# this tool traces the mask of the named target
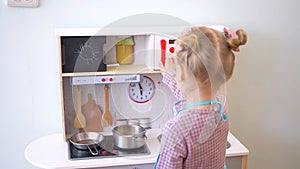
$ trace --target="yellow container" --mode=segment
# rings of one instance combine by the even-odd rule
[[[117,44],[116,45],[116,55],[117,63],[122,64],[132,64],[134,60],[134,42],[132,37],[130,37],[128,38],[119,40]]]

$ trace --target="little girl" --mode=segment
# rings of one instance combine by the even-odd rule
[[[207,27],[193,27],[176,40],[175,53],[175,59],[167,59],[165,63],[161,68],[164,83],[172,90],[178,99],[184,99],[177,102],[173,108],[176,116],[165,124],[162,134],[160,154],[155,167],[161,169],[181,168],[192,169],[223,169],[225,162],[226,145],[229,128],[227,117],[227,109],[225,97],[220,94],[219,90],[231,77],[233,72],[235,56],[232,51],[239,51],[239,46],[245,44],[247,40],[247,36],[245,31],[240,29],[235,32],[224,28],[223,32]]]

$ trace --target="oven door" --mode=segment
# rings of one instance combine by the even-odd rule
[[[85,72],[89,72],[106,71],[106,64],[104,64],[103,59],[103,46],[106,42],[106,37],[104,36],[77,36],[75,37],[71,36],[69,37],[61,37],[61,48],[62,54],[61,52],[62,64],[62,73]]]

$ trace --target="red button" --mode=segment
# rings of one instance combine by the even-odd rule
[[[113,80],[113,78],[109,78],[109,81],[112,82]]]
[[[106,155],[108,153],[106,151],[102,151],[101,153],[102,155]]]
[[[117,150],[113,150],[112,152],[113,154],[117,154]]]
[[[107,80],[104,78],[101,79],[103,83],[104,82]]]
[[[174,47],[172,47],[169,49],[170,53],[174,53],[175,51]]]

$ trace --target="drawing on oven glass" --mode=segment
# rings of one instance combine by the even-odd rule
[[[97,57],[100,52],[100,50],[95,47],[92,46],[92,43],[83,43],[85,44],[80,46],[80,50],[75,53],[78,53],[79,54],[79,58],[80,58],[85,61],[88,63],[86,64],[93,64],[94,62],[95,61],[99,59],[98,57]]]

